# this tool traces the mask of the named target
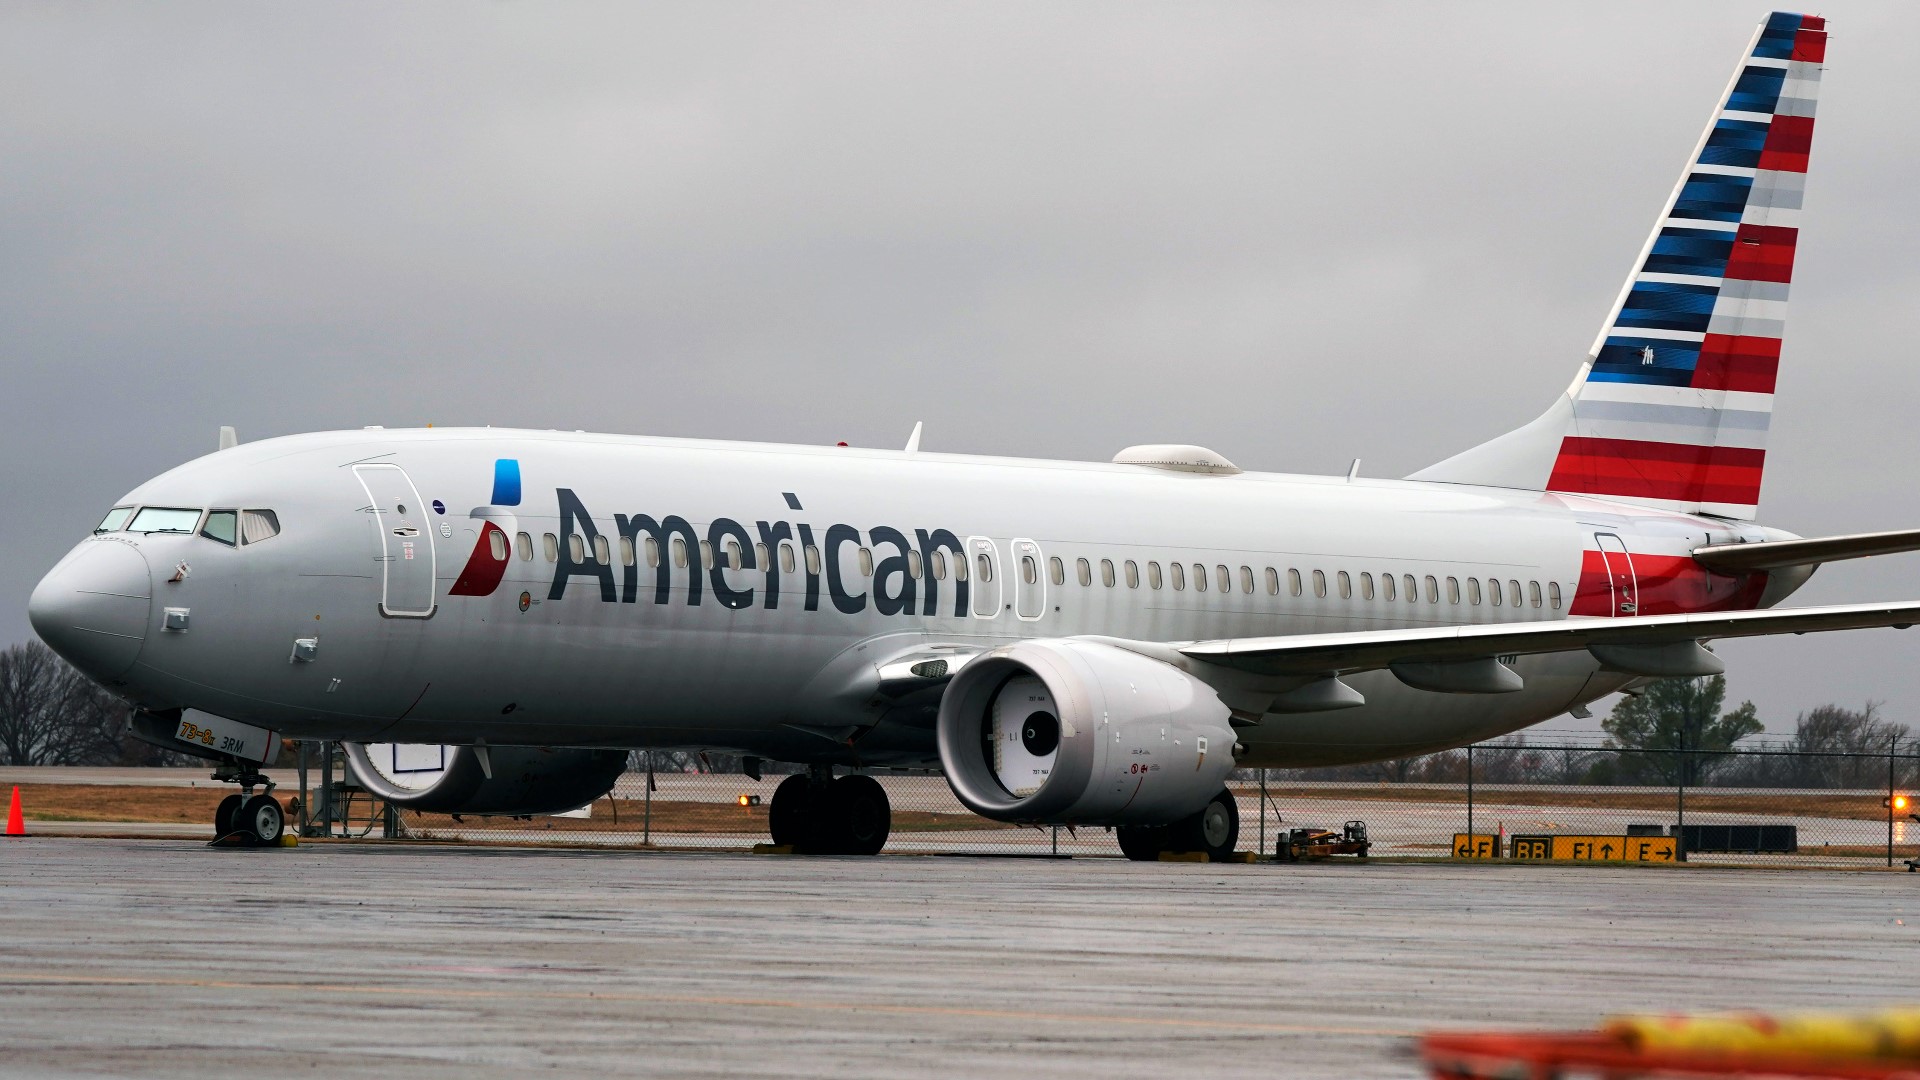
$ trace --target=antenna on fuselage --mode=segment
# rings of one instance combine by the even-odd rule
[[[1346,475],[1346,481],[1351,482],[1357,478],[1361,463],[1361,458],[1354,458]]]
[[[915,453],[919,451],[923,427],[923,422],[917,420],[904,449],[908,453]]]
[[[218,450],[224,450],[229,449],[237,445],[238,441],[236,430],[234,426],[220,426],[218,434]]]

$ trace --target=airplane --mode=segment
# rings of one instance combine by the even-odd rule
[[[1035,460],[922,451],[918,426],[904,451],[486,428],[330,431],[241,444],[224,428],[219,449],[137,486],[38,583],[28,610],[35,632],[76,667],[129,701],[133,733],[219,762],[215,776],[241,785],[216,814],[216,831],[265,845],[285,826],[261,766],[283,736],[342,741],[361,784],[401,807],[467,814],[559,813],[605,795],[635,748],[692,748],[805,767],[779,783],[768,809],[772,840],[808,854],[877,854],[888,839],[891,809],[872,768],[938,768],[967,809],[1002,822],[1108,827],[1133,860],[1178,850],[1226,858],[1239,838],[1230,771],[1385,760],[1461,746],[1541,722],[1653,679],[1723,672],[1708,643],[1720,639],[1914,624],[1920,601],[1776,609],[1824,562],[1920,549],[1920,530],[1809,539],[1755,523],[1826,33],[1822,18],[1775,12],[1756,31],[1571,385],[1534,421],[1399,480],[1253,473],[1198,445],[1133,445],[1107,462]]]

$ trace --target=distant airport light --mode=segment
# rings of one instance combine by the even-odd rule
[[[1893,810],[1904,811],[1909,807],[1909,795],[1904,794],[1896,794],[1891,797],[1890,805]],[[1887,801],[1883,799],[1883,805],[1888,805]]]
[[[761,797],[758,795],[742,794],[737,797],[737,804],[743,807],[758,806],[761,802]]]

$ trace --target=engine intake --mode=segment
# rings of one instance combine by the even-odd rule
[[[1099,642],[1042,639],[1017,643],[987,652],[961,668],[943,694],[937,725],[938,748],[947,779],[959,800],[973,812],[995,820],[1024,823],[1090,825],[1161,825],[1195,814],[1220,790],[1233,766],[1237,741],[1229,722],[1229,710],[1206,683],[1167,663]]]
[[[342,743],[349,765],[359,783],[376,797],[396,805],[425,812],[512,816],[560,813],[588,804],[609,792],[626,767],[627,752],[620,750],[532,747],[487,747],[483,752],[467,746]]]

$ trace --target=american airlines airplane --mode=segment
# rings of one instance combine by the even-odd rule
[[[283,736],[344,741],[360,782],[400,806],[469,814],[541,814],[579,807],[608,792],[632,748],[699,748],[806,766],[779,784],[769,808],[771,839],[809,853],[876,854],[889,836],[887,797],[865,768],[939,767],[967,808],[998,821],[1112,827],[1126,856],[1233,851],[1239,830],[1229,771],[1379,760],[1449,748],[1527,727],[1653,678],[1720,673],[1710,640],[1920,622],[1920,602],[1774,609],[1825,561],[1920,549],[1920,531],[1806,539],[1755,523],[1826,32],[1820,17],[1772,14],[1753,37],[1572,384],[1537,420],[1401,480],[1252,473],[1197,445],[1130,446],[1107,463],[968,456],[888,450],[491,429],[356,430],[233,443],[131,491],[36,587],[29,618],[49,646],[131,703],[133,732],[220,762],[216,776],[242,785],[220,808],[217,831],[267,844],[283,829],[283,810],[258,769]]]

